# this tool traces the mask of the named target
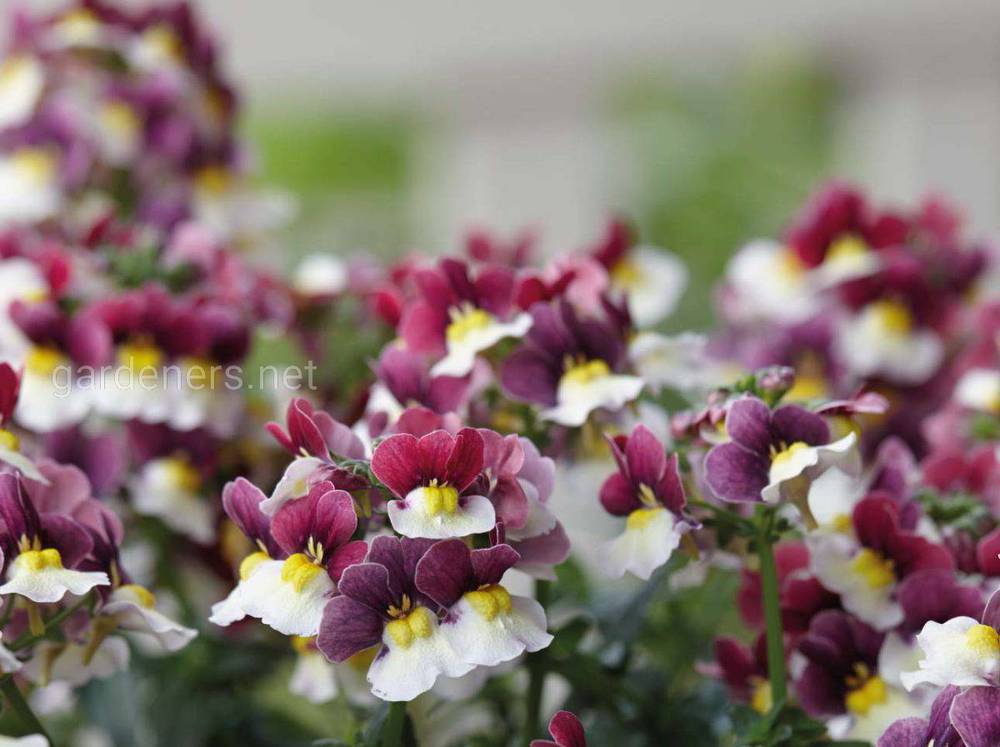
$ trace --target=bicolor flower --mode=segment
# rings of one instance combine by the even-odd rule
[[[917,642],[923,653],[918,670],[904,673],[901,679],[908,690],[924,682],[941,687],[952,685],[961,687],[980,686],[1000,687],[1000,596],[994,593],[980,619],[967,616],[955,617],[944,622],[928,621],[917,636]]]
[[[772,412],[763,401],[751,396],[745,396],[730,404],[725,423],[730,441],[713,447],[706,457],[704,467],[706,481],[716,495],[724,500],[734,502],[777,502],[781,500],[804,502],[810,483],[831,467],[838,466],[850,473],[857,473],[860,466],[855,446],[856,436],[852,433],[831,444],[829,428],[823,418],[797,405],[784,405]]]
[[[493,666],[513,659],[525,652],[532,652],[548,647],[553,638],[546,630],[545,611],[535,599],[510,594],[501,583],[504,573],[518,561],[519,557],[510,546],[501,544],[486,549],[472,550],[459,538],[439,542],[430,547],[417,564],[415,580],[418,589],[438,604],[446,613],[438,629],[460,658],[467,663],[479,666]]]
[[[462,494],[481,472],[484,461],[484,444],[482,436],[474,429],[464,428],[455,436],[439,429],[418,439],[410,434],[398,434],[385,439],[375,448],[371,463],[372,472],[398,499],[387,503],[388,516],[394,529],[405,537],[448,538],[488,532],[495,526],[496,516],[493,504],[483,495]]]
[[[918,385],[927,381],[938,369],[945,355],[945,346],[941,337],[929,327],[918,326],[909,307],[899,300],[881,299],[869,303],[858,312],[844,320],[836,338],[838,356],[842,359],[851,373],[858,377],[880,377],[902,385]]]
[[[904,620],[904,613],[897,597],[899,582],[915,571],[937,568],[952,569],[953,561],[948,551],[913,532],[901,528],[899,504],[884,494],[875,493],[856,504],[851,520],[853,536],[845,534],[813,534],[808,539],[812,557],[811,568],[826,588],[839,594],[844,608],[878,630],[890,630]]]
[[[950,686],[942,689],[931,705],[929,720],[914,716],[901,719],[893,723],[881,736],[876,743],[878,747],[967,747],[952,724],[950,713],[957,695],[962,691],[956,687]]]
[[[441,630],[438,605],[417,588],[415,581],[418,563],[433,543],[429,540],[379,536],[373,540],[364,563],[353,565],[345,570],[338,585],[339,594],[329,601],[325,610],[317,641],[319,648],[331,661],[342,662],[367,649],[379,647],[367,674],[374,695],[384,700],[408,701],[429,690],[439,676],[459,677],[474,669],[451,646]]]
[[[105,573],[75,570],[92,550],[93,543],[86,529],[77,522],[65,516],[53,513],[40,515],[25,493],[18,478],[11,473],[0,474],[0,515],[4,523],[3,534],[0,538],[3,550],[5,582],[0,588],[0,594],[18,594],[36,603],[53,603],[62,600],[66,594],[83,595],[95,587],[109,585],[109,578]]]
[[[19,396],[20,382],[20,376],[7,362],[0,363],[0,461],[13,467],[29,478],[43,483],[47,481],[33,461],[20,452],[20,440],[17,435],[8,429]]]
[[[796,690],[800,703],[810,714],[830,717],[847,716],[835,721],[838,738],[874,740],[896,719],[920,714],[920,706],[886,676],[881,660],[885,636],[840,610],[830,610],[821,613],[814,618],[807,633],[798,642],[798,650],[808,661],[796,683]]]
[[[137,635],[141,638],[153,641],[158,649],[167,652],[175,652],[180,650],[196,637],[197,631],[180,624],[156,609],[156,598],[149,590],[139,584],[130,583],[121,585],[114,589],[100,610],[100,614],[95,622],[95,627],[102,628],[119,629]]]
[[[44,69],[38,58],[30,55],[19,54],[8,56],[0,65],[0,131],[23,124],[30,118],[42,93],[45,84]]]
[[[730,260],[726,268],[720,307],[728,320],[735,324],[778,322],[799,322],[811,317],[820,306],[806,268],[793,250],[779,242],[764,240],[756,240],[742,247]]]
[[[131,503],[137,513],[158,518],[171,529],[184,535],[201,544],[209,544],[215,540],[216,508],[202,493],[203,481],[202,474],[187,457],[179,455],[151,459],[142,466],[134,477],[128,481]]]
[[[580,721],[573,713],[564,710],[556,713],[549,722],[548,728],[552,740],[532,740],[530,747],[586,747],[586,737]]]
[[[285,635],[314,636],[319,631],[323,610],[345,568],[362,560],[367,550],[366,542],[350,540],[358,526],[353,498],[347,492],[335,489],[331,483],[323,482],[314,486],[306,497],[286,504],[272,518],[270,528],[274,541],[286,556],[282,561],[256,556],[258,567],[243,569],[248,560],[241,567],[241,577],[246,569],[240,603],[244,612]]]
[[[954,396],[956,402],[964,407],[982,412],[1000,415],[1000,370],[983,368],[974,368],[965,372],[956,385]]]
[[[0,349],[5,357],[20,360],[31,346],[31,342],[8,312],[14,302],[28,303],[48,298],[50,291],[50,285],[40,267],[34,262],[23,257],[16,256],[0,260]]]
[[[25,146],[0,157],[0,227],[44,221],[57,212],[62,202],[62,197],[58,181],[59,157],[54,150],[43,147],[33,147]]]
[[[623,331],[613,320],[581,317],[567,301],[558,301],[550,304],[537,304],[532,307],[533,326],[522,345],[504,361],[500,375],[502,385],[507,394],[515,399],[542,405],[541,418],[562,425],[574,427],[582,425],[593,412],[598,409],[619,410],[638,396],[645,385],[641,378],[623,373],[627,362]]]
[[[686,500],[679,473],[677,456],[673,455],[668,459],[663,445],[649,429],[640,424],[626,437],[607,438],[619,472],[607,477],[600,490],[600,499],[603,506],[611,515],[627,517],[625,531],[607,546],[605,556],[610,574],[620,578],[626,571],[647,580],[654,570],[666,563],[686,532],[697,526],[683,515]]]
[[[453,259],[442,259],[437,267],[417,270],[413,275],[421,298],[407,308],[401,321],[399,331],[409,350],[441,357],[431,370],[431,376],[463,377],[471,371],[477,355],[491,348],[505,338],[521,338],[532,325],[532,316],[518,310],[514,304],[515,278],[512,270],[498,266],[483,267],[472,279],[466,263]]]
[[[296,655],[296,662],[289,680],[289,691],[311,703],[318,704],[328,702],[342,693],[352,705],[369,706],[375,700],[370,693],[364,677],[374,655],[374,650],[363,651],[346,661],[336,664],[329,661],[317,647],[315,637],[292,637],[291,643]]]
[[[738,377],[739,369],[735,364],[717,360],[709,356],[707,348],[708,341],[705,336],[688,332],[670,336],[654,332],[640,332],[632,341],[629,347],[629,358],[637,372],[651,389],[658,391],[665,387],[686,394],[693,393],[704,394]]]
[[[703,667],[704,673],[721,678],[726,685],[731,697],[740,702],[746,703],[760,714],[767,714],[773,706],[772,692],[768,677],[767,664],[766,635],[760,634],[752,646],[748,646],[733,638],[725,636],[716,639],[714,646],[715,662]]]
[[[409,350],[391,344],[383,350],[375,367],[376,381],[371,388],[366,409],[370,416],[382,415],[389,425],[394,424],[409,407],[420,406],[440,414],[459,411],[465,405],[469,394],[471,377],[437,376],[429,374],[424,357]],[[374,433],[383,430],[372,428]]]

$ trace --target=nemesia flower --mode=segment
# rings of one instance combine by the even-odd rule
[[[678,459],[676,453],[668,459],[663,445],[645,425],[637,425],[631,435],[609,438],[608,442],[619,471],[607,478],[600,489],[600,499],[604,509],[613,515],[627,517],[625,532],[608,544],[605,558],[612,576],[621,577],[627,570],[640,578],[648,579],[654,570],[664,564],[678,546],[684,533],[697,527],[696,523],[684,517],[685,497],[678,469]]]
[[[550,721],[548,727],[552,740],[532,740],[530,747],[586,747],[586,738],[580,721],[573,713],[564,710],[556,713]]]
[[[896,595],[899,582],[912,572],[935,568],[952,569],[954,564],[948,551],[913,532],[901,528],[900,506],[885,494],[873,493],[856,505],[851,520],[855,537],[839,534],[814,534],[808,538],[812,559],[812,570],[826,588],[840,594],[844,608],[878,630],[889,630],[903,621],[904,614]]]
[[[20,54],[8,56],[0,65],[0,130],[20,125],[31,116],[40,97],[45,83],[43,67],[39,60],[31,55]]]
[[[14,256],[0,260],[0,353],[5,357],[20,360],[32,344],[7,312],[14,302],[30,302],[47,298],[50,293],[49,283],[38,264],[26,257]]]
[[[383,413],[390,423],[396,422],[407,408],[418,405],[440,414],[457,411],[463,406],[468,397],[470,385],[469,378],[443,375],[432,375],[428,371],[422,356],[405,349],[389,346],[381,354],[375,367],[376,381],[371,388],[366,410],[371,414]]]
[[[0,227],[44,221],[54,215],[63,203],[58,181],[58,156],[50,149],[38,146],[32,147],[25,146],[8,154],[0,155]]]
[[[201,544],[209,544],[215,539],[216,509],[201,493],[204,480],[200,471],[185,456],[171,456],[152,459],[145,463],[134,478],[128,482],[133,507],[139,514],[157,517],[173,530],[182,534]]]
[[[500,374],[501,382],[506,393],[516,399],[545,406],[540,415],[541,419],[572,427],[581,426],[593,411],[602,408],[617,411],[638,396],[645,384],[641,378],[621,373],[627,361],[622,329],[610,320],[580,317],[569,303],[560,301],[550,304],[536,304],[532,309],[533,325],[523,344],[503,362]]]
[[[416,586],[415,579],[418,563],[433,543],[429,540],[379,536],[372,540],[365,562],[348,567],[340,578],[339,593],[328,602],[317,639],[318,648],[333,662],[343,662],[359,652],[379,646],[367,674],[374,695],[384,700],[407,701],[430,689],[439,676],[458,677],[472,670],[474,665],[466,662],[451,646],[441,630],[437,605]]]
[[[629,358],[637,372],[652,389],[657,390],[663,387],[671,388],[683,393],[706,393],[726,383],[736,377],[736,366],[712,359],[708,352],[708,339],[702,335],[687,332],[672,336],[663,335],[653,332],[640,332],[632,341],[629,347]]]
[[[775,321],[796,322],[805,320],[818,310],[818,300],[806,269],[791,249],[778,242],[758,239],[743,247],[730,259],[725,272],[725,281],[720,296],[720,306],[725,317],[735,323],[757,323]]]
[[[19,395],[20,377],[8,363],[0,363],[0,461],[13,467],[29,478],[42,482],[47,481],[35,465],[33,461],[20,452],[20,439],[6,427],[10,424]]]
[[[271,518],[270,529],[274,541],[286,556],[282,561],[254,554],[249,562],[260,567],[247,568],[248,560],[241,564],[242,591],[239,596],[239,603],[246,615],[259,618],[263,623],[286,635],[313,636],[318,633],[323,610],[345,568],[363,558],[367,549],[365,541],[350,541],[358,524],[352,496],[328,482],[322,482],[312,487],[307,497],[286,504]],[[243,510],[249,510],[252,499],[243,487],[238,494],[233,488],[232,499],[244,501]]]
[[[858,461],[855,449],[856,436],[852,433],[831,444],[827,425],[821,417],[797,405],[784,405],[772,412],[760,399],[745,395],[731,404],[726,417],[726,432],[732,441],[715,446],[706,457],[704,468],[707,482],[715,494],[727,501],[739,502],[803,500],[810,483],[830,467],[840,466],[850,472],[857,472]]]
[[[312,297],[332,297],[344,290],[347,286],[348,272],[343,262],[331,254],[313,254],[304,258],[297,266],[292,284],[297,293]]]
[[[459,656],[468,663],[481,666],[493,666],[512,659],[525,652],[537,651],[548,646],[553,637],[546,632],[545,611],[535,599],[512,595],[500,583],[505,572],[519,560],[517,553],[508,545],[496,545],[486,549],[472,550],[459,538],[439,542],[430,547],[417,564],[415,578],[417,588],[440,606],[445,615],[438,629]]]
[[[950,718],[950,712],[956,697],[960,691],[958,687],[946,687],[938,695],[931,706],[929,719],[923,719],[915,716],[901,719],[892,724],[878,740],[877,747],[925,747],[932,745],[939,747],[963,747],[964,743],[952,724]]]
[[[966,616],[955,617],[945,622],[928,621],[917,636],[917,642],[925,657],[919,661],[919,670],[903,673],[902,680],[905,687],[911,689],[924,682],[943,687],[953,685],[961,687],[974,686],[1000,686],[1000,636],[996,630],[1000,622],[1000,599],[994,592],[980,620]]]
[[[716,639],[714,646],[715,665],[709,667],[707,673],[720,677],[725,683],[732,697],[738,701],[747,703],[758,713],[765,714],[770,711],[773,705],[771,689],[767,671],[766,638],[762,633],[751,648],[733,638],[725,636]]]
[[[983,412],[1000,415],[1000,370],[980,368],[967,370],[956,386],[954,397],[957,403],[967,408]]]
[[[93,543],[85,528],[74,520],[55,513],[40,514],[26,495],[19,479],[11,474],[0,474],[0,515],[5,523],[1,538],[6,582],[0,588],[0,594],[19,594],[36,603],[59,602],[66,594],[83,595],[95,587],[109,585],[106,573],[75,570],[92,549]]]
[[[351,705],[370,706],[376,702],[365,679],[365,674],[375,654],[374,650],[363,651],[344,662],[332,664],[316,646],[316,637],[292,637],[291,642],[296,654],[296,662],[289,680],[289,691],[311,703],[319,704],[331,701],[342,693]]]
[[[0,736],[0,747],[50,747],[50,743],[44,735],[37,734],[20,737],[8,737]]]
[[[487,532],[494,528],[496,517],[494,506],[486,496],[462,494],[482,470],[484,455],[483,437],[472,428],[463,428],[456,436],[437,430],[419,439],[409,434],[396,434],[379,443],[372,456],[371,467],[373,473],[399,499],[389,501],[387,505],[389,520],[396,531],[407,537],[447,538]]]
[[[531,326],[531,316],[516,309],[514,302],[515,278],[509,269],[497,266],[483,267],[472,279],[464,262],[452,259],[443,259],[436,268],[416,270],[414,277],[421,297],[405,311],[400,324],[400,334],[410,351],[438,356],[444,354],[431,369],[431,376],[464,376],[472,370],[476,355],[492,347],[504,338],[523,336]]]

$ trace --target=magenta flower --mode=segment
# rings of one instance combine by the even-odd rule
[[[556,713],[549,722],[549,730],[552,740],[532,740],[530,747],[586,747],[586,737],[579,719],[573,713],[564,710]]]
[[[549,304],[536,304],[531,311],[534,323],[524,342],[503,364],[499,377],[505,392],[514,399],[544,406],[540,417],[567,426],[581,426],[593,411],[604,408],[615,412],[638,396],[644,385],[641,378],[623,373],[627,364],[624,330],[611,321],[594,318],[581,318],[567,301],[559,301]]]
[[[382,413],[387,422],[379,428],[372,427],[373,431],[381,432],[386,426],[395,423],[406,409],[415,406],[420,406],[440,414],[458,411],[464,406],[469,394],[470,378],[466,376],[434,375],[428,372],[424,357],[411,351],[389,345],[381,354],[375,369],[377,381],[371,388],[367,409],[373,419]]]
[[[943,689],[932,703],[929,720],[913,716],[895,721],[878,740],[877,747],[926,747],[930,745],[937,747],[967,747],[974,742],[965,743],[955,728],[950,716],[956,697],[961,691],[958,687],[950,686]],[[982,747],[996,742],[996,738],[991,742],[981,742]]]
[[[767,670],[766,637],[763,633],[757,637],[753,646],[746,646],[736,639],[726,636],[716,639],[714,648],[715,656],[715,664],[710,666],[708,673],[716,675],[724,681],[731,696],[738,701],[746,703],[762,714],[769,712],[773,704],[771,689]]]
[[[606,555],[610,573],[618,578],[628,571],[641,578],[648,579],[653,571],[665,563],[680,543],[683,534],[696,527],[696,523],[684,517],[686,500],[679,473],[677,455],[667,458],[663,444],[643,425],[637,425],[629,437],[607,438],[619,470],[606,479],[600,490],[600,502],[611,515],[627,517],[625,531],[608,545]]]
[[[523,336],[531,326],[531,316],[518,310],[514,303],[515,280],[513,270],[498,266],[488,266],[480,270],[474,279],[470,277],[467,265],[458,259],[442,259],[437,268],[417,270],[414,276],[421,298],[405,310],[400,326],[400,334],[409,350],[441,357],[431,370],[433,376],[464,376],[472,370],[476,356],[506,338]]]
[[[811,481],[833,465],[851,473],[857,473],[859,465],[854,447],[856,438],[853,432],[831,444],[829,429],[823,418],[798,405],[785,405],[772,412],[763,401],[751,396],[745,396],[730,404],[725,423],[730,441],[714,447],[705,458],[705,478],[709,486],[720,499],[733,502],[776,502],[783,500],[803,501]]]
[[[484,444],[482,436],[474,429],[464,427],[455,437],[440,429],[418,439],[410,434],[397,434],[382,441],[375,449],[371,463],[372,472],[399,499],[390,501],[387,508],[390,521],[395,530],[406,537],[447,538],[488,532],[494,527],[496,516],[493,504],[483,495],[462,494],[481,472],[484,460]]]
[[[474,665],[466,662],[450,645],[440,629],[438,605],[418,588],[415,579],[419,562],[433,543],[429,540],[379,536],[373,540],[365,562],[350,566],[344,571],[339,584],[339,594],[331,599],[325,609],[317,640],[318,647],[330,661],[341,662],[366,649],[379,647],[367,675],[373,694],[385,700],[408,701],[431,688],[439,676],[457,677],[470,672]]]

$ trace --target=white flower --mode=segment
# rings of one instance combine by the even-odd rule
[[[132,584],[128,584],[119,587],[112,592],[108,602],[101,608],[101,615],[112,618],[118,628],[152,638],[163,651],[176,652],[183,648],[197,635],[197,631],[179,624],[155,609],[155,600],[152,594],[143,587]]]
[[[510,594],[502,585],[494,585],[484,589],[468,592],[450,609],[449,614],[440,627],[441,632],[453,648],[467,663],[480,666],[493,666],[513,659],[525,652],[538,651],[548,646],[554,637],[546,631],[546,620],[544,610],[536,600]]]
[[[707,353],[707,338],[703,335],[687,332],[672,336],[668,336],[653,332],[640,332],[629,346],[629,357],[637,372],[652,389],[657,390],[663,387],[671,388],[683,393],[701,393],[710,391],[736,378],[737,367],[712,360]]]
[[[894,597],[897,580],[890,563],[868,548],[860,548],[852,537],[841,534],[813,533],[806,539],[809,544],[812,570],[823,586],[841,596],[841,601],[845,609],[878,630],[889,630],[903,621],[903,611]]]
[[[197,470],[187,461],[178,457],[165,457],[151,460],[144,465],[138,475],[128,482],[133,507],[139,514],[157,517],[171,529],[184,535],[201,544],[211,543],[215,538],[215,509],[211,502],[200,494],[201,478]]]
[[[42,735],[36,734],[22,737],[12,737],[0,736],[0,747],[50,747],[49,741]]]
[[[794,443],[773,458],[769,472],[769,483],[760,491],[764,502],[774,503],[780,501],[783,496],[783,489],[791,488],[803,477],[811,483],[832,467],[837,467],[851,474],[857,475],[860,470],[860,458],[855,447],[857,439],[855,432],[851,432],[839,440],[821,446],[810,446],[802,442]]]
[[[241,563],[239,570],[239,581],[224,600],[213,604],[209,621],[217,625],[225,627],[246,617],[247,613],[243,605],[243,598],[249,578],[267,563],[272,562],[280,563],[282,561],[272,561],[264,551],[258,551],[247,556]]]
[[[150,423],[161,423],[171,419],[172,404],[163,374],[164,353],[154,346],[144,343],[128,343],[118,346],[116,365],[102,368],[93,385],[93,408],[100,414],[111,418],[124,420],[135,419]]]
[[[241,583],[242,589],[238,598],[245,614],[255,617],[282,634],[310,637],[318,634],[323,611],[334,589],[334,585],[325,568],[312,562],[303,553],[297,553],[284,560],[263,560]]]
[[[9,566],[6,583],[0,586],[0,594],[19,594],[37,603],[52,603],[60,601],[67,593],[79,596],[85,594],[95,587],[109,585],[108,576],[102,572],[87,572],[63,568],[60,552],[52,548],[46,549],[30,549],[20,552]]]
[[[0,130],[23,124],[30,118],[41,95],[45,84],[44,69],[36,57],[25,55],[10,55],[0,65]]]
[[[582,426],[592,412],[603,407],[616,412],[640,395],[644,385],[643,379],[637,376],[614,374],[604,360],[596,359],[573,365],[563,374],[558,385],[556,406],[542,411],[539,418],[572,427]]]
[[[69,358],[53,348],[36,346],[29,349],[24,359],[24,370],[14,419],[28,430],[40,433],[47,433],[78,423],[84,419],[90,410],[91,404],[89,392],[79,387],[72,374],[73,365]]]
[[[415,488],[409,492],[403,500],[388,501],[387,510],[392,528],[405,537],[437,539],[466,536],[490,531],[496,523],[495,508],[487,497],[475,495],[459,497],[457,491],[451,486],[430,485]]]
[[[61,194],[57,180],[57,159],[53,153],[44,149],[26,147],[0,158],[0,227],[12,224],[40,222],[54,215],[61,206]]]
[[[650,246],[640,246],[634,248],[611,269],[611,282],[615,288],[626,292],[629,311],[637,327],[642,328],[653,326],[667,317],[673,310],[683,294],[689,275],[684,263],[675,255],[659,248]]]
[[[988,413],[1000,413],[1000,371],[992,369],[975,368],[967,371],[958,382],[955,391],[955,400],[964,407]]]
[[[446,330],[447,354],[431,368],[430,374],[435,377],[440,376],[462,377],[468,374],[473,368],[477,354],[490,348],[505,338],[519,338],[524,336],[532,326],[532,316],[524,312],[519,313],[507,322],[502,322],[486,311],[476,308],[453,310],[452,319]]]
[[[111,636],[104,639],[94,651],[89,644],[76,642],[60,643],[44,642],[37,647],[31,660],[25,664],[22,673],[32,682],[39,685],[45,685],[56,682],[64,682],[74,687],[79,687],[94,679],[104,679],[126,669],[130,658],[128,643],[120,637]]]
[[[800,322],[812,315],[818,309],[818,299],[813,291],[808,272],[791,249],[777,242],[766,240],[757,240],[743,247],[731,259],[726,270],[727,287],[731,294],[728,312],[734,319],[747,322],[770,321]]]
[[[841,325],[840,334],[835,337],[839,354],[851,372],[858,377],[882,376],[900,384],[915,385],[926,382],[938,368],[944,356],[944,344],[938,335],[929,329],[915,328],[911,314],[903,304],[891,300],[881,300],[869,304],[859,313],[845,320]]]
[[[22,665],[13,652],[8,649],[0,642],[0,675],[7,674],[18,671]]]
[[[810,483],[808,497],[808,506],[819,527],[823,529],[842,530],[850,528],[854,506],[868,493],[868,481],[837,467],[833,467],[817,477]]]
[[[969,617],[957,617],[942,623],[928,621],[917,637],[917,642],[925,657],[919,661],[919,670],[903,673],[901,677],[904,686],[909,690],[924,682],[941,687],[952,685],[961,687],[972,686],[996,686],[1000,672],[1000,640],[996,630]]]
[[[0,261],[0,356],[8,360],[20,360],[32,345],[21,330],[10,318],[8,311],[11,304],[16,301],[30,302],[45,299],[49,293],[49,284],[39,268],[33,261],[20,257],[14,257]]]
[[[334,295],[346,289],[348,277],[347,270],[343,262],[331,254],[313,254],[304,258],[296,268],[292,281],[292,285],[295,290],[304,295],[311,296]]]
[[[627,571],[642,579],[649,579],[653,571],[664,564],[679,545],[684,532],[684,524],[675,521],[673,514],[663,507],[637,509],[627,517],[625,531],[606,545],[606,559],[608,574],[615,578],[621,578]]]

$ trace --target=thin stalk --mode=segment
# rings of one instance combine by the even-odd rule
[[[42,632],[36,635],[29,631],[26,632],[12,642],[8,649],[16,652],[31,645],[45,637],[49,631],[59,624],[68,617],[92,601],[94,592],[90,592],[81,598],[71,606],[65,607],[43,623]]]
[[[782,623],[780,609],[777,573],[771,537],[771,528],[772,514],[768,513],[762,524],[756,545],[760,566],[762,601],[766,625],[767,658],[772,700],[775,704],[783,702],[787,694],[787,678],[785,664]]]
[[[547,671],[547,662],[544,649],[528,656],[527,664],[529,671],[529,682],[527,694],[526,711],[523,736],[525,745],[530,745],[531,741],[541,733],[541,705],[544,683]],[[537,580],[535,584],[535,598],[544,610],[547,606],[549,601],[549,581]]]
[[[403,736],[406,718],[406,707],[407,703],[405,701],[389,702],[389,709],[383,726],[381,740],[382,747],[397,747],[403,744]]]
[[[39,734],[46,738],[50,745],[52,741],[42,724],[34,713],[17,686],[11,675],[0,678],[0,689],[11,708],[15,712],[30,734]]]

